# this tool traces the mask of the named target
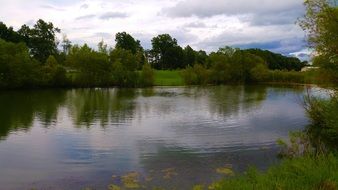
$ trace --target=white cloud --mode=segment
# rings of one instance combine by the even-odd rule
[[[303,33],[294,23],[299,15],[303,14],[302,0],[285,0],[281,1],[269,0],[212,0],[208,1],[202,0],[145,0],[141,1],[135,0],[61,0],[37,0],[33,1],[19,0],[2,1],[0,8],[1,21],[18,29],[23,24],[32,23],[40,18],[54,23],[54,25],[62,29],[62,32],[67,34],[71,41],[78,43],[87,43],[92,46],[96,46],[99,41],[103,39],[110,45],[114,45],[114,37],[117,32],[126,31],[141,40],[142,45],[146,48],[151,48],[150,39],[160,33],[168,33],[177,39],[182,46],[190,44],[194,49],[204,49],[212,51],[223,45],[264,44],[278,42],[280,46],[274,50],[287,53],[303,49],[302,45],[298,46],[285,42],[303,38]]]

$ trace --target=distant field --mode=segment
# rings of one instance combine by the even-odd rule
[[[155,73],[155,80],[154,85],[157,86],[183,86],[184,84],[183,78],[180,75],[180,71],[164,71],[156,70]]]

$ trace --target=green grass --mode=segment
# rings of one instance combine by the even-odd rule
[[[208,189],[217,190],[246,190],[246,189],[250,190],[254,189],[261,190],[332,190],[338,190],[338,160],[337,156],[331,155],[326,156],[312,157],[305,157],[283,160],[280,165],[272,167],[266,172],[262,173],[258,172],[254,169],[249,169],[245,175],[222,180],[209,186]]]
[[[157,86],[181,86],[185,85],[184,82],[184,81],[180,74],[180,71],[174,71],[160,70],[156,70],[155,73],[155,80],[154,85]]]

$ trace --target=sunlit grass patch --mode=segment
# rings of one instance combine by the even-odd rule
[[[155,80],[154,85],[157,86],[183,86],[184,84],[183,78],[181,76],[180,71],[158,70],[156,70],[155,73]]]

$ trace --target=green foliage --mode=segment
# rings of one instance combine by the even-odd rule
[[[310,118],[312,122],[308,129],[308,133],[312,139],[316,148],[322,149],[322,147],[318,147],[324,144],[328,149],[332,149],[336,150],[338,147],[338,97],[334,96],[330,99],[321,99],[312,97],[308,95],[305,100],[305,107]]]
[[[257,65],[253,68],[250,71],[251,80],[255,82],[259,82],[266,81],[268,79],[269,71],[267,67],[263,64],[259,64]]]
[[[306,132],[302,131],[298,131],[296,132],[290,132],[289,135],[289,142],[284,142],[283,140],[279,139],[276,143],[281,147],[281,151],[279,154],[280,157],[285,158],[293,158],[305,156],[310,156],[315,154],[315,150],[313,146],[312,145],[311,140]]]
[[[177,41],[174,37],[173,39],[169,34],[162,34],[155,37],[153,38],[151,42],[152,42],[152,49],[150,54],[151,58],[153,61],[153,65],[155,69],[175,69],[182,65],[183,61],[184,54],[182,48],[178,46]]]
[[[182,76],[185,82],[185,84],[190,85],[205,85],[209,83],[210,72],[203,66],[199,64],[196,64],[192,67],[188,67],[184,70],[182,72]]]
[[[143,86],[153,86],[154,82],[154,72],[150,65],[151,64],[144,64],[142,68],[140,79],[140,85]]]
[[[301,83],[305,82],[305,76],[303,73],[292,71],[289,72],[285,71],[269,71],[263,59],[260,57],[250,53],[229,47],[221,48],[217,53],[211,53],[208,59],[206,64],[209,69],[206,69],[204,66],[200,65],[192,67],[187,67],[182,73],[185,83],[189,85],[194,84],[216,84],[237,83],[266,82]]]
[[[17,43],[22,42],[23,38],[22,40],[21,34],[20,36],[15,30],[14,32],[13,27],[8,27],[2,22],[0,22],[0,38],[6,41],[11,42]]]
[[[113,78],[113,84],[117,86],[124,87],[135,87],[139,85],[138,82],[139,84],[140,77],[138,72],[137,71],[139,59],[137,54],[133,54],[131,51],[117,48],[117,49],[112,50],[109,55],[109,58],[112,65],[113,73],[112,72]]]
[[[333,60],[333,58],[331,58],[325,55],[319,55],[313,59],[313,63],[315,67],[316,66],[320,68],[318,73],[319,77],[319,80],[326,83],[332,83],[334,84],[338,82],[338,60]],[[338,59],[338,55],[337,58],[335,59]]]
[[[106,86],[111,84],[112,80],[111,73],[112,75],[112,67],[107,54],[97,52],[90,48],[86,44],[82,47],[76,46],[72,47],[66,61],[69,66],[74,68],[78,70],[79,72],[75,79],[74,84],[85,87],[96,86]]]
[[[113,67],[113,74],[112,72],[113,80],[113,85],[121,87],[136,87],[139,79],[138,73],[135,71],[129,70],[118,60],[114,62]]]
[[[326,81],[330,81],[334,83],[338,81],[338,40],[338,9],[336,0],[306,0],[305,2],[306,12],[305,17],[299,20],[299,24],[307,34],[308,38],[309,45],[316,50],[318,56],[314,60],[314,64],[320,67],[320,77],[325,79]]]
[[[242,190],[249,189],[269,190],[273,189],[288,190],[311,189],[323,189],[334,190],[338,189],[338,173],[336,172],[338,169],[338,158],[331,154],[326,156],[323,155],[315,157],[306,156],[292,159],[284,159],[281,164],[270,168],[266,173],[261,173],[252,168],[248,170],[244,176],[239,176],[229,179],[225,179],[219,182],[214,183],[208,187],[211,190],[234,190],[238,189]]]
[[[116,34],[116,39],[115,37],[116,44],[115,48],[117,49],[121,49],[129,51],[134,55],[135,55],[137,60],[136,61],[135,63],[137,64],[137,69],[142,69],[142,66],[146,63],[146,59],[144,53],[143,47],[141,45],[139,40],[135,40],[131,35],[125,32],[121,32]]]
[[[143,52],[143,49],[141,45],[139,40],[135,40],[131,35],[125,32],[120,32],[116,34],[116,39],[115,37],[116,44],[115,48],[118,49],[122,49],[131,51],[134,55],[135,54],[138,52]]]
[[[16,44],[9,42],[4,41],[0,39],[0,88],[18,88],[37,87],[41,81],[41,72],[39,71],[40,67],[39,64],[30,57],[28,49],[23,43]]]
[[[184,48],[184,65],[183,65],[184,67],[189,66],[193,66],[195,64],[196,60],[196,54],[194,50],[188,45],[188,46]]]
[[[246,49],[248,50],[243,50],[241,51],[245,52],[258,56],[264,60],[270,70],[285,70],[290,71],[294,70],[295,71],[300,71],[305,65],[306,67],[307,62],[301,62],[298,58],[292,57],[287,57],[280,54],[274,53],[267,50],[255,49]]]
[[[266,82],[279,83],[298,83],[303,84],[301,83],[306,83],[305,78],[305,74],[300,72],[292,71],[284,71],[276,70],[274,71],[269,71],[268,73],[268,77]]]
[[[264,61],[259,57],[249,53],[243,52],[237,49],[233,49],[229,47],[225,47],[220,49],[217,53],[212,53],[209,57],[208,64],[211,70],[211,79],[212,83],[217,84],[222,84],[232,82],[252,82],[258,79],[263,77],[258,76],[256,72],[258,70],[264,70]],[[263,66],[257,66],[261,64]]]
[[[337,34],[338,28],[338,9],[336,0],[306,0],[304,4],[306,8],[306,13],[304,17],[299,20],[299,24],[307,34],[309,42],[311,47],[315,48],[318,53],[329,57],[333,56],[337,56],[338,52],[338,32]]]
[[[18,32],[22,37],[26,43],[30,50],[30,52],[33,56],[34,58],[38,60],[42,63],[44,63],[50,55],[55,55],[58,53],[57,46],[56,33],[60,33],[60,29],[54,27],[53,23],[49,22],[49,23],[46,22],[41,19],[39,19],[32,29],[27,26],[28,25],[23,25],[19,31]]]
[[[195,58],[196,62],[194,63],[203,64],[201,65],[206,65],[208,57],[207,53],[205,51],[201,50],[196,52],[195,50]]]
[[[64,86],[70,83],[66,75],[66,70],[60,65],[58,63],[54,56],[49,56],[44,66],[42,66],[42,71],[44,85],[49,86]]]
[[[117,48],[113,50],[112,50],[109,55],[110,62],[113,64],[116,62],[120,62],[126,70],[131,71],[135,71],[137,68],[137,60],[138,60],[137,56],[130,51],[128,50]]]

